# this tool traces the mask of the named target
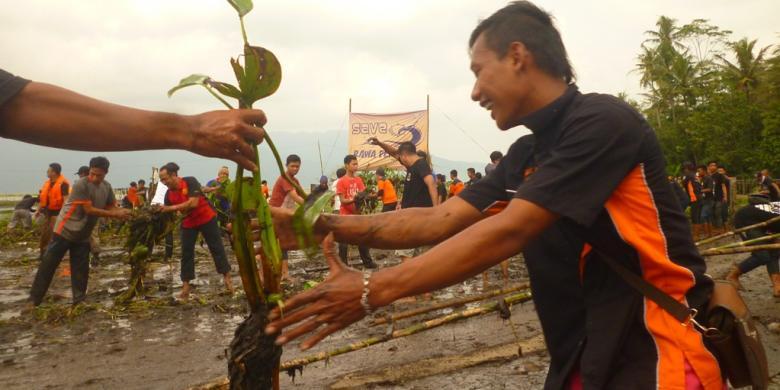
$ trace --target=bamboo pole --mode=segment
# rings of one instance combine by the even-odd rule
[[[730,254],[751,252],[755,251],[764,250],[775,250],[780,249],[780,244],[766,244],[762,245],[757,245],[740,247],[726,248],[715,248],[703,251],[700,254],[703,256],[712,256]]]
[[[768,241],[780,238],[780,233],[772,234],[756,238],[738,242],[728,244],[720,247],[712,248],[707,250],[717,250],[737,247],[741,247],[750,246],[758,242]]]
[[[469,309],[436,318],[395,331],[390,334],[378,337],[374,337],[357,342],[329,351],[325,351],[312,355],[303,358],[295,359],[281,363],[280,370],[290,370],[335,356],[350,352],[356,351],[367,347],[394,339],[405,337],[449,323],[458,320],[489,313],[498,310],[500,304],[496,303],[481,306],[477,308]],[[506,304],[510,305],[527,301],[531,299],[531,292],[525,292],[502,298]]]
[[[428,306],[414,309],[395,314],[387,317],[377,318],[369,326],[375,326],[387,323],[389,321],[393,322],[437,310],[483,300],[497,296],[530,288],[528,283],[524,283],[505,288],[499,289],[476,295],[453,299]]]
[[[725,238],[729,237],[738,233],[746,231],[755,228],[763,227],[767,226],[772,223],[780,221],[780,216],[778,216],[757,224],[751,225],[736,229],[732,231],[728,232],[696,242],[695,245],[699,246],[719,240]]]

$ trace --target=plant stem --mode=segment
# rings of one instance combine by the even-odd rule
[[[249,46],[245,27],[244,23],[243,16],[240,16],[239,18],[240,22],[240,26],[243,40],[245,46]]]
[[[217,99],[224,105],[229,109],[235,109],[229,103],[220,96],[214,92],[212,88],[210,86],[206,85],[205,86],[209,93]]]

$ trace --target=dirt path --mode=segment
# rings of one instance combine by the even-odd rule
[[[226,373],[224,351],[245,311],[243,296],[222,296],[220,280],[206,251],[198,248],[196,297],[183,305],[170,299],[179,288],[178,265],[155,264],[154,282],[149,284],[151,299],[120,310],[112,304],[113,296],[125,286],[128,267],[121,262],[122,254],[118,248],[105,254],[102,263],[91,272],[88,306],[83,313],[64,315],[70,301],[69,278],[56,276],[47,309],[38,313],[40,318],[20,317],[20,310],[29,290],[35,270],[34,250],[20,243],[13,248],[0,250],[0,381],[5,389],[64,388],[182,389],[220,377]],[[540,329],[531,303],[513,306],[511,320],[518,334],[516,339],[508,322],[500,319],[495,313],[458,322],[309,365],[294,379],[282,377],[283,388],[318,388],[483,389],[537,389],[542,386],[548,362],[543,350],[538,347]],[[780,321],[780,303],[772,299],[765,270],[758,270],[744,277],[745,296],[753,313],[760,322],[776,387],[780,386],[780,335],[766,331],[766,324]],[[303,353],[294,347],[286,348],[282,359],[286,361],[385,333],[385,327],[368,328],[364,322],[328,338],[313,351]],[[434,294],[433,298],[438,300],[482,292],[481,280],[474,279]],[[317,262],[294,257],[291,267],[301,286],[303,279],[322,279],[323,272],[304,274],[300,270],[323,266]],[[735,260],[746,256],[708,258],[711,274],[718,276]],[[513,283],[527,279],[521,260],[513,260],[510,271]],[[376,250],[379,265],[390,265],[395,257]],[[421,301],[396,305],[398,311],[429,303]],[[491,279],[498,288],[499,271],[493,268]],[[514,354],[519,344],[525,352],[522,358]],[[406,326],[417,320],[404,320],[399,326]],[[440,316],[441,312],[426,317]]]

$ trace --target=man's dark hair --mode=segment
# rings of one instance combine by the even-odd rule
[[[467,168],[467,171],[473,174],[476,174],[475,168]]]
[[[718,166],[718,162],[714,160],[711,160],[707,162],[707,166],[711,165],[712,164],[716,164],[714,165]]]
[[[477,172],[476,171],[475,176],[478,179],[482,179],[482,177],[483,177],[481,172]]]
[[[383,177],[385,176],[385,172],[384,168],[381,168],[381,167],[376,170],[376,176],[380,176]]]
[[[416,153],[418,156],[424,159],[427,159],[428,155],[425,151],[419,150]]]
[[[23,199],[27,199],[32,198],[32,195],[28,194],[25,194],[23,197]]]
[[[436,176],[438,180],[443,182],[447,180],[446,179],[444,175],[442,174],[437,174]]]
[[[409,141],[405,141],[400,144],[398,148],[398,153],[401,154],[407,155],[412,154],[417,154],[417,152],[415,144]]]
[[[512,42],[521,42],[533,56],[536,66],[549,75],[563,79],[567,84],[571,84],[575,76],[559,33],[553,24],[550,14],[528,1],[515,1],[497,11],[489,17],[481,21],[473,31],[469,40],[469,48],[473,47],[479,36],[484,33],[488,47],[495,52],[502,59],[507,53]]]
[[[491,162],[494,162],[503,158],[503,154],[499,151],[494,151],[489,155]]]
[[[89,162],[89,167],[92,168],[99,168],[105,171],[106,172],[108,172],[110,164],[108,159],[106,157],[102,156],[96,156],[98,157],[93,157]]]
[[[295,162],[300,163],[301,163],[301,159],[298,155],[294,154],[290,154],[292,155],[287,156],[286,163],[286,165],[288,165]]]
[[[698,165],[697,167],[697,171],[698,169],[705,170],[707,169],[707,166],[705,165]]]
[[[267,181],[266,180],[262,180],[261,183],[262,184],[267,184]]]
[[[133,181],[134,182],[130,182],[130,187],[137,187],[137,183]]]
[[[55,162],[56,163],[50,163],[49,166],[55,173],[60,174],[62,170],[62,168],[60,164]]]
[[[336,172],[337,179],[338,178],[340,178],[346,175],[346,169],[344,168],[338,168]]]
[[[145,184],[145,180],[141,179],[139,179],[138,182],[139,185]]]
[[[354,160],[356,161],[357,159],[357,157],[351,154],[344,156],[344,160],[343,160],[345,165],[350,163],[350,162]]]
[[[690,172],[695,171],[695,165],[691,162],[684,162],[682,165],[683,169]]]
[[[450,174],[453,175],[457,176],[458,175],[458,171],[454,169],[450,171]]]
[[[159,170],[161,171],[164,170],[168,172],[169,173],[173,173],[178,175],[178,172],[180,168],[177,164],[173,162],[169,162],[161,167]]]

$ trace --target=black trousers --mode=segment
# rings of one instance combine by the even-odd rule
[[[38,269],[30,293],[30,298],[35,306],[42,303],[44,297],[50,285],[57,268],[62,260],[66,252],[70,253],[71,280],[73,299],[73,305],[85,300],[89,273],[89,261],[90,245],[89,241],[81,242],[72,242],[55,233],[52,240],[48,245]]]
[[[181,228],[181,235],[182,255],[180,276],[182,281],[189,281],[195,279],[195,245],[198,233],[202,234],[205,240],[214,261],[217,272],[223,275],[232,269],[228,262],[216,216],[208,222],[202,225],[192,228]]]
[[[374,262],[373,261],[370,255],[370,251],[369,247],[363,246],[358,246],[359,251],[361,260],[365,266]],[[348,252],[348,244],[339,243],[339,256],[342,261],[346,264],[348,264],[347,256]]]

